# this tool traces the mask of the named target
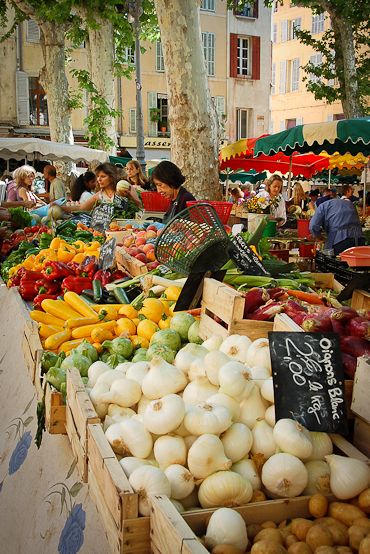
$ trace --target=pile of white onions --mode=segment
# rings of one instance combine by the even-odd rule
[[[340,499],[348,499],[357,495],[369,485],[369,468],[363,461],[332,455],[332,443],[328,434],[310,432],[293,420],[285,419],[275,422],[274,397],[268,339],[259,339],[251,342],[247,336],[233,335],[223,340],[219,337],[213,337],[200,345],[188,344],[179,351],[173,365],[155,357],[151,362],[125,363],[113,370],[102,362],[95,362],[88,371],[90,396],[99,416],[104,419],[104,428],[106,436],[116,454],[133,488],[139,495],[139,512],[148,516],[150,508],[148,499],[151,494],[163,494],[169,496],[179,511],[201,506],[205,508],[238,506],[264,497],[262,487],[268,497],[288,497],[319,492],[331,492]]]

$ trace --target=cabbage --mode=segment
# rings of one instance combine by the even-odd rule
[[[88,370],[91,364],[91,360],[86,356],[80,354],[76,352],[72,352],[69,356],[64,359],[61,365],[61,369],[73,368],[77,368],[83,378],[88,376]]]
[[[175,358],[175,354],[173,350],[166,346],[158,343],[153,343],[149,348],[146,355],[148,361],[151,361],[155,357],[161,358],[167,362],[171,364],[173,363]]]
[[[120,364],[127,362],[127,361],[122,355],[115,353],[111,353],[113,354],[109,354],[105,360],[104,360],[108,365],[114,369]]]
[[[64,213],[63,209],[58,205],[55,204],[48,208],[48,219],[53,218],[54,220],[63,219]]]
[[[109,351],[109,354],[117,354],[124,358],[126,359],[122,361],[126,361],[131,356],[133,352],[133,348],[132,344],[130,340],[126,338],[119,337],[114,339],[110,341],[107,340],[103,342],[102,346]]]
[[[170,324],[170,329],[177,331],[180,335],[182,342],[187,342],[188,338],[188,333],[189,329],[196,319],[191,315],[187,313],[176,313],[172,318]]]
[[[202,344],[203,340],[199,337],[199,328],[200,322],[201,321],[197,320],[193,322],[188,331],[188,341],[191,343]]]
[[[136,363],[137,362],[143,361],[147,361],[147,356],[146,358],[147,353],[147,349],[143,348],[140,348],[136,350],[134,355],[132,359],[132,362]]]
[[[175,330],[171,329],[162,330],[155,332],[151,338],[150,345],[155,344],[160,344],[165,346],[176,352],[181,348],[181,337],[179,333]]]
[[[79,346],[74,349],[73,349],[72,353],[77,353],[87,357],[90,358],[90,359],[92,363],[97,361],[98,359],[98,353],[94,346],[90,343],[88,341],[84,340]]]

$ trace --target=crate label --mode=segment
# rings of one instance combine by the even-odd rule
[[[275,400],[275,411],[276,421],[285,418],[294,419],[311,431],[347,434],[347,421],[344,382],[344,373],[338,336],[333,333],[275,332],[268,332]]]
[[[114,209],[114,203],[102,203],[93,210],[91,220],[91,227],[99,232],[103,232],[107,230],[113,217]]]
[[[112,267],[115,259],[116,239],[115,237],[111,237],[107,239],[100,249],[99,262],[99,267],[104,270],[106,270]]]
[[[256,254],[252,250],[245,242],[241,235],[237,235],[232,239],[228,250],[230,258],[234,261],[238,268],[248,275],[268,275],[268,273]]]

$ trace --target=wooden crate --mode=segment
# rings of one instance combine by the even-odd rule
[[[24,358],[32,383],[35,383],[36,374],[37,354],[42,349],[42,345],[39,337],[38,330],[38,324],[28,318],[25,323],[22,341],[22,350]]]
[[[55,390],[54,391],[48,382],[46,386],[45,405],[45,422],[46,430],[51,434],[66,434],[66,430],[65,426],[66,422],[66,406],[63,401],[63,397],[61,393]]]
[[[123,247],[116,247],[116,262],[128,273],[133,277],[145,274],[148,272],[147,266],[142,262],[131,256],[127,253]]]
[[[97,414],[93,406],[87,393],[79,372],[77,369],[67,369],[67,394],[66,417],[66,431],[71,444],[71,447],[77,462],[77,467],[83,481],[87,483],[88,477],[87,467],[88,463],[88,450],[87,445],[88,439],[87,426],[90,424],[100,423],[100,419]]]
[[[204,340],[213,335],[218,335],[224,337],[233,334],[239,334],[248,336],[252,340],[267,337],[267,333],[273,329],[273,323],[243,319],[245,300],[241,293],[230,287],[216,280],[205,278],[204,283],[202,301],[202,308],[200,320],[199,334]],[[219,323],[212,318],[215,316],[223,323]]]
[[[370,457],[370,423],[364,420],[359,417],[356,417],[354,422],[353,441],[354,446],[360,450],[366,456]]]
[[[326,288],[331,289],[339,293],[343,290],[344,286],[336,280],[333,273],[310,273],[310,276],[314,279],[316,287],[321,288]]]
[[[353,293],[351,301],[351,307],[356,310],[364,309],[365,310],[370,310],[370,293],[362,290],[355,290]]]
[[[138,496],[133,490],[124,472],[106,438],[100,424],[88,424],[88,483],[90,493],[95,503],[103,524],[113,554],[147,554],[150,550],[150,525],[148,517],[138,517]]]
[[[360,417],[366,422],[370,424],[370,413],[369,396],[368,396],[370,389],[370,357],[364,356],[358,358],[356,371],[354,379],[353,394],[351,409],[356,415]]]

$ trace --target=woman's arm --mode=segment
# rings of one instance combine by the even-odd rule
[[[132,201],[140,208],[142,207],[142,202],[139,197],[137,193],[134,188],[134,187],[131,186],[131,187],[128,194]]]
[[[67,212],[86,211],[90,211],[94,208],[96,204],[99,199],[99,197],[98,193],[89,198],[84,202],[78,205],[68,206],[61,206],[62,210]]]

